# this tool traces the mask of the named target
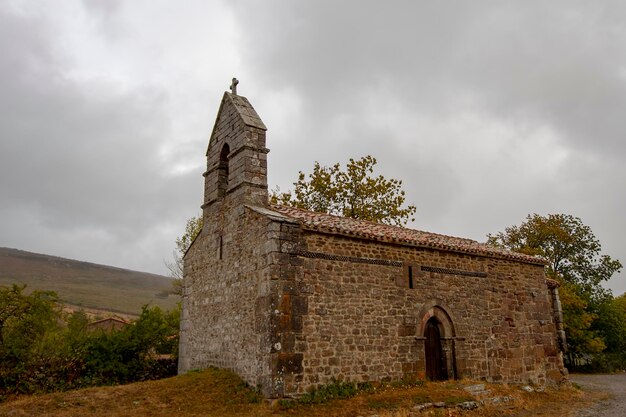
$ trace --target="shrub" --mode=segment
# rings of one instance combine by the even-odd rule
[[[73,313],[62,320],[55,293],[34,291],[30,295],[24,294],[24,287],[14,285],[10,288],[0,287],[0,400],[14,394],[56,391],[88,386],[116,384],[162,378],[176,374],[178,338],[179,311],[164,312],[158,307],[144,307],[140,316],[133,324],[117,331],[88,331],[88,319],[84,312]]]

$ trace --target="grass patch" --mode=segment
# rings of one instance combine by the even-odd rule
[[[396,401],[388,399],[370,399],[366,402],[369,409],[376,410],[397,410],[401,405]]]
[[[432,398],[427,394],[421,394],[417,396],[413,399],[413,400],[415,404],[423,404],[431,402],[433,402]]]
[[[408,376],[398,381],[393,381],[388,384],[390,387],[397,388],[421,387],[427,382],[423,380],[415,377]]]
[[[375,387],[369,382],[362,383],[346,382],[335,381],[331,383],[317,388],[309,392],[298,398],[295,402],[302,404],[319,404],[338,399],[346,399],[354,396],[361,392],[371,392]]]
[[[407,417],[415,405],[428,402],[445,402],[451,406],[472,398],[462,389],[468,383],[423,382],[411,386],[392,384],[365,384],[361,385],[337,382],[318,388],[315,394],[310,393],[305,403],[294,400],[288,408],[274,407],[262,399],[257,388],[250,387],[229,370],[209,369],[171,378],[113,387],[99,387],[61,393],[27,396],[0,404],[0,416],[95,417],[169,417],[174,415],[178,417],[233,417],[237,416],[264,417],[348,417],[377,415],[381,417]],[[455,408],[439,409],[430,409],[422,415],[454,417],[529,416],[557,417],[572,415],[573,411],[589,404],[592,399],[583,391],[569,387],[537,393],[526,393],[514,386],[485,384],[494,396],[510,396],[514,400],[503,404],[487,405],[476,410],[466,411]]]

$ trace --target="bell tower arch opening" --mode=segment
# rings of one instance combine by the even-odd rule
[[[228,189],[229,173],[229,160],[230,148],[228,144],[229,143],[225,143],[222,148],[220,153],[218,169],[218,195],[221,197],[225,195]]]

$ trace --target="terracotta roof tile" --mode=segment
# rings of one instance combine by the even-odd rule
[[[282,205],[271,205],[271,209],[299,222],[305,229],[378,241],[464,253],[494,257],[541,265],[545,263],[542,259],[535,257],[510,251],[480,243],[474,240],[443,235],[390,225],[314,212]]]

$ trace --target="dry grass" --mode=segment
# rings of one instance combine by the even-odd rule
[[[240,416],[349,417],[377,415],[381,417],[408,417],[413,406],[425,402],[443,402],[454,404],[472,398],[463,388],[470,381],[455,381],[440,383],[426,383],[421,386],[393,388],[381,388],[369,393],[362,393],[349,399],[330,401],[324,404],[310,405],[298,404],[289,409],[273,407],[248,388],[234,375],[228,371],[211,369],[163,380],[139,383],[122,386],[84,389],[70,392],[23,397],[0,405],[0,416],[37,416],[62,417],[95,416],[119,417],[126,416],[168,416],[187,417],[196,416],[219,417]],[[599,399],[599,394],[585,393],[573,387],[569,387],[537,393],[525,393],[517,387],[502,385],[487,385],[491,396],[511,396],[513,401],[484,406],[476,410],[465,411],[455,408],[429,409],[421,412],[420,416],[509,416],[516,417],[535,416],[553,417],[572,416],[574,411]]]

